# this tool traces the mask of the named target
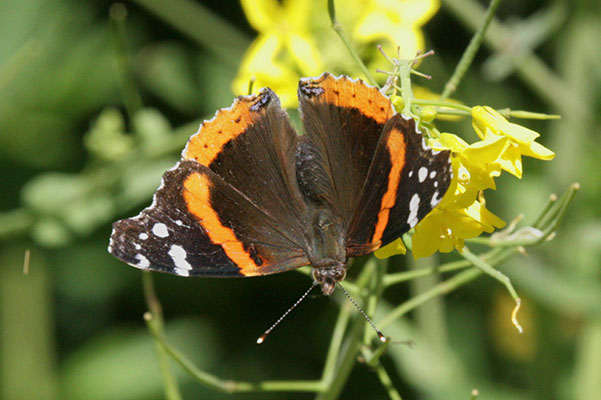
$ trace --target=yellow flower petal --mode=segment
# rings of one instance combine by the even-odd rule
[[[316,75],[323,71],[323,67],[320,61],[320,56],[317,51],[317,47],[308,36],[302,36],[297,34],[293,34],[288,37],[288,47],[294,60],[300,69],[303,76]]]
[[[469,207],[465,209],[466,214],[468,215],[476,221],[478,221],[481,225],[482,230],[488,233],[493,232],[495,228],[500,228],[505,226],[505,222],[491,212],[484,206],[478,201],[474,201],[474,203]]]
[[[280,21],[281,12],[281,8],[277,0],[262,0],[258,1],[254,0],[241,0],[242,8],[250,25],[256,30],[260,32],[264,32],[269,30]]]
[[[485,140],[495,140],[500,137],[504,137],[510,140],[509,144],[505,149],[497,160],[502,169],[510,173],[519,178],[522,178],[522,163],[521,156],[523,155],[545,160],[549,160],[555,157],[555,153],[534,141],[540,136],[537,132],[516,124],[508,122],[503,116],[493,109],[489,107],[476,106],[472,108],[472,124],[478,136]]]
[[[522,165],[521,154],[518,144],[512,143],[504,152],[502,156],[498,160],[502,167],[502,169],[510,173],[520,179],[522,178]]]
[[[511,123],[505,120],[505,122],[500,127],[500,131],[505,135],[513,139],[517,142],[524,145],[528,146],[541,135],[532,130],[517,124]]]
[[[385,246],[375,251],[375,256],[380,259],[385,259],[390,257],[394,255],[402,255],[406,254],[406,248],[401,238],[399,238]]]
[[[526,148],[522,154],[531,157],[543,160],[551,160],[555,157],[555,153],[540,144],[534,141],[530,146],[531,147]]]

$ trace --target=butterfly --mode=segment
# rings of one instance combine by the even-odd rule
[[[178,163],[165,173],[151,205],[135,217],[114,222],[108,251],[119,259],[137,268],[183,276],[234,277],[259,276],[287,271],[311,264],[314,282],[321,285],[322,293],[329,296],[346,274],[349,258],[368,254],[393,241],[412,228],[440,202],[450,184],[452,173],[449,151],[435,152],[427,146],[413,119],[396,112],[390,100],[377,89],[361,81],[325,73],[318,78],[301,78],[298,89],[299,105],[304,134],[297,134],[275,93],[266,87],[256,95],[238,97],[229,108],[219,110],[211,120],[203,122],[198,132],[190,138]]]

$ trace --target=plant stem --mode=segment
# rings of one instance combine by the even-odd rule
[[[342,27],[336,17],[336,14],[334,0],[328,0],[328,10],[332,28],[338,35],[343,42],[345,46],[348,50],[350,54],[362,71],[366,78],[370,84],[379,88],[379,86],[368,70],[367,68],[346,37],[342,28]]]
[[[444,264],[440,266],[426,268],[422,268],[414,270],[390,274],[384,277],[384,284],[386,287],[432,274],[452,271],[469,267],[473,264],[466,260],[459,260]]]
[[[322,381],[326,382],[331,380],[335,371],[346,329],[350,320],[351,315],[354,310],[346,300],[341,307],[331,339],[322,374]]]
[[[155,340],[155,346],[159,360],[159,365],[162,375],[164,384],[165,396],[168,400],[180,400],[182,399],[177,382],[171,371],[168,355],[162,343],[164,342],[164,330],[162,314],[162,308],[155,293],[151,272],[147,271],[142,271],[143,289],[146,303],[149,310],[144,316],[145,321]]]
[[[514,310],[514,316],[520,306],[521,300],[508,277],[500,271],[476,255],[472,253],[466,245],[461,252],[462,256],[469,261],[476,267],[500,282],[505,286],[517,304]],[[513,318],[515,327],[521,334],[522,329],[515,318]]]
[[[369,294],[365,303],[366,305],[364,310],[369,317],[372,318],[376,311],[379,299],[381,298],[384,288],[383,282],[388,266],[388,260],[381,260],[371,257],[374,261],[375,267],[374,266],[375,271],[370,287]],[[365,346],[369,346],[370,342],[373,337],[374,331],[370,325],[371,324],[365,324],[365,329],[363,337],[363,343]]]
[[[359,353],[361,343],[360,339],[365,321],[357,315],[355,317],[341,353],[342,355],[339,363],[331,379],[325,382],[325,390],[317,396],[315,400],[333,400],[338,399],[341,392],[355,364],[357,356]]]
[[[158,17],[211,51],[223,60],[229,63],[232,67],[237,68],[244,53],[250,44],[249,38],[243,33],[199,2],[193,2],[189,0],[135,0],[135,2],[147,9]]]
[[[456,90],[463,77],[469,68],[474,58],[482,43],[484,36],[500,2],[500,0],[491,0],[490,2],[483,22],[475,33],[457,65],[453,74],[449,80],[445,85],[443,92],[441,95],[440,100],[445,100]]]
[[[380,381],[386,390],[391,400],[402,400],[402,398],[394,386],[391,379],[383,365],[379,364],[376,367],[376,372]]]
[[[124,4],[120,3],[115,3],[110,8],[109,12],[112,31],[112,41],[118,74],[118,79],[124,104],[130,119],[131,120],[142,107],[142,101],[134,82],[133,73],[127,49],[127,43],[125,29],[125,23],[127,16],[127,10]]]
[[[350,329],[344,342],[340,339],[332,340],[322,380],[325,386],[324,391],[317,396],[317,400],[332,400],[337,399],[352,370],[361,346],[361,336],[366,322],[361,316],[355,315]],[[372,276],[378,271],[374,271],[378,266],[376,261],[372,258],[366,263],[356,281],[356,286],[361,290],[365,289],[369,283]],[[347,311],[349,314],[353,311],[349,304]],[[369,297],[372,292],[368,292],[365,296]],[[341,312],[345,311],[344,307]]]
[[[0,213],[0,240],[5,239],[14,239],[15,237],[27,234],[35,222],[35,218],[32,212],[24,208],[20,208]]]
[[[431,289],[420,294],[399,305],[390,312],[383,320],[378,322],[378,324],[382,329],[389,325],[397,319],[425,302],[437,296],[446,294],[479,277],[483,272],[476,268],[471,268],[458,274],[449,279],[438,284]]]
[[[577,92],[558,76],[535,54],[530,54],[516,68],[518,75],[540,96],[557,108],[573,114],[575,118],[582,118],[588,121],[592,120],[592,113],[590,105],[583,101]],[[443,0],[443,4],[458,20],[471,29],[477,29],[485,16],[485,12],[476,0]],[[490,25],[488,35],[483,39],[487,45],[495,51],[504,52],[507,44],[512,41],[512,31],[501,23],[493,19]]]
[[[415,98],[412,100],[412,104],[434,106],[442,108],[447,108],[454,109],[462,111],[462,115],[471,115],[471,107],[458,103],[454,103],[447,101],[442,100],[438,100],[416,99]]]

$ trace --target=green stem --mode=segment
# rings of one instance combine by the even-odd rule
[[[168,400],[181,400],[182,398],[177,382],[171,371],[168,354],[162,344],[164,341],[164,327],[162,315],[162,308],[155,293],[151,272],[143,271],[142,273],[144,297],[149,311],[144,316],[145,321],[155,340],[155,346],[159,360],[159,365],[162,375],[164,384],[165,396]]]
[[[406,60],[400,60],[398,65],[399,71],[399,75],[401,86],[401,94],[403,101],[404,105],[402,113],[407,116],[412,116],[411,108],[413,103],[414,98],[412,90],[411,80],[410,75],[412,66],[410,62]]]
[[[250,40],[246,35],[202,4],[188,0],[135,0],[135,2],[147,9],[158,17],[211,51],[231,66],[237,68],[246,50],[250,44]]]
[[[342,27],[336,17],[336,14],[334,0],[328,0],[328,10],[332,28],[338,35],[343,42],[345,46],[348,50],[350,54],[360,68],[370,84],[379,88],[379,86],[368,70],[367,68],[346,37],[342,28]]]
[[[500,282],[505,286],[515,300],[519,302],[519,297],[512,284],[509,278],[504,274],[485,261],[481,258],[471,252],[467,246],[465,246],[460,253],[466,260],[470,261],[473,265]]]
[[[365,312],[371,319],[375,314],[379,299],[381,298],[384,288],[383,282],[388,266],[388,260],[380,260],[374,257],[372,257],[375,267],[374,266],[375,271],[370,287],[370,291],[366,303]],[[370,324],[365,324],[365,329],[363,337],[363,343],[365,346],[369,346],[373,337],[374,331]]]
[[[383,329],[402,316],[425,302],[435,297],[446,294],[458,288],[482,275],[482,271],[476,268],[471,268],[458,274],[449,279],[438,284],[431,289],[420,294],[414,297],[394,308],[383,320],[378,322],[378,326]]]
[[[332,341],[324,369],[322,380],[325,386],[324,391],[316,398],[319,400],[330,400],[337,399],[352,370],[361,346],[361,336],[366,322],[361,316],[356,313],[350,329],[344,341],[342,336]],[[369,283],[371,277],[376,273],[377,263],[370,259],[363,268],[355,283],[360,290],[364,290]],[[351,314],[353,310],[348,304],[346,311],[344,307],[341,312],[347,312]],[[339,328],[340,322],[335,329],[335,334],[340,333],[345,328]],[[366,296],[371,296],[370,291]]]
[[[574,118],[580,118],[591,121],[593,115],[590,105],[583,101],[581,96],[577,92],[558,76],[535,54],[530,54],[516,68],[518,75],[535,91],[549,103],[566,112],[574,114]],[[443,5],[461,22],[471,29],[477,29],[485,16],[485,11],[476,0],[443,0]],[[512,42],[513,33],[510,28],[493,19],[490,25],[488,33],[483,41],[494,51],[505,52],[506,44]],[[556,95],[561,92],[561,96]]]
[[[403,400],[399,393],[394,386],[391,379],[383,365],[380,364],[376,366],[376,372],[390,399],[393,400]]]
[[[472,265],[468,260],[459,260],[451,262],[438,266],[425,268],[390,274],[388,274],[384,279],[384,285],[387,287],[407,281],[433,274],[447,272],[466,268]]]
[[[365,321],[359,316],[356,315],[342,350],[340,361],[331,378],[325,382],[325,390],[316,397],[316,400],[333,400],[338,399],[341,392],[355,364],[357,356],[359,352],[361,344],[361,335]]]
[[[548,201],[550,202],[548,212],[541,215],[541,217],[537,219],[537,223],[534,226],[542,230],[555,229],[565,214],[569,205],[573,199],[576,193],[581,188],[577,182],[569,186],[567,191],[563,193],[559,200],[554,203],[552,198]]]
[[[112,33],[114,51],[118,74],[117,75],[125,107],[129,116],[130,121],[142,107],[142,101],[134,82],[134,77],[127,49],[127,43],[125,29],[125,22],[127,15],[127,11],[124,4],[120,3],[116,3],[111,6],[109,11]]]
[[[513,110],[506,108],[504,109],[498,109],[497,111],[501,114],[507,118],[513,118],[535,120],[554,120],[561,119],[561,115],[540,113],[520,110]]]
[[[19,236],[27,234],[30,230],[35,222],[35,217],[32,212],[24,208],[20,208],[0,213],[0,240],[9,239],[14,239]]]
[[[457,65],[453,74],[449,80],[445,85],[443,92],[440,98],[442,100],[447,99],[457,88],[463,77],[471,65],[475,56],[481,45],[489,25],[492,20],[497,8],[500,4],[500,0],[491,0],[483,22],[475,33]]]
[[[352,314],[354,310],[348,302],[341,306],[341,308],[332,336],[322,374],[322,381],[326,382],[330,380],[334,375],[342,344],[344,339],[344,335]]]
[[[419,105],[423,105],[434,106],[442,108],[449,108],[458,110],[462,111],[462,115],[471,115],[472,108],[468,106],[462,104],[456,103],[452,103],[447,101],[441,100],[437,100],[415,99],[415,97],[412,101],[413,104]]]

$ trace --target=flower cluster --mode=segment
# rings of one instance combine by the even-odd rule
[[[297,101],[296,91],[299,78],[320,75],[324,70],[337,74],[342,73],[355,77],[362,77],[361,72],[331,28],[326,1],[300,0],[264,0],[260,1],[240,0],[250,25],[260,33],[249,48],[241,64],[238,74],[233,83],[233,91],[238,95],[247,93],[250,80],[255,79],[255,88],[269,87],[277,92],[284,107],[294,107]],[[439,7],[439,0],[346,0],[337,10],[337,19],[371,70],[386,66],[386,60],[379,56],[375,45],[380,43],[389,54],[396,54],[396,44],[401,43],[400,55],[407,58],[412,57],[425,46],[421,28],[434,14]]]

